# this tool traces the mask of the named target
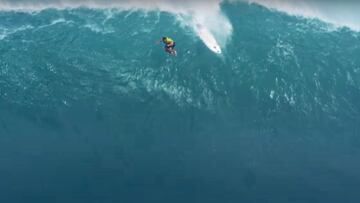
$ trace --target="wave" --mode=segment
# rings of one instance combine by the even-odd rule
[[[360,31],[360,14],[358,11],[360,10],[360,1],[321,1],[291,0],[242,0],[249,3],[253,3],[261,5],[271,9],[275,9],[279,11],[286,12],[287,14],[309,18],[315,18],[325,22],[330,23],[338,27],[347,27],[355,31]]]
[[[62,9],[83,7],[104,9],[113,8],[129,10],[130,9],[139,9],[149,11],[163,11],[179,15],[189,15],[202,20],[209,30],[224,42],[231,36],[232,30],[231,24],[225,16],[221,13],[220,8],[221,3],[226,2],[242,2],[255,3],[266,7],[272,9],[285,12],[289,14],[309,18],[316,18],[340,27],[345,26],[350,28],[356,31],[360,31],[360,21],[356,20],[360,18],[360,2],[356,1],[322,1],[292,0],[203,0],[196,1],[186,0],[179,1],[169,0],[155,0],[151,1],[139,0],[39,0],[0,0],[0,10],[8,10],[37,11],[50,8]],[[195,27],[188,20],[185,24]]]
[[[346,87],[358,89],[357,70],[359,64],[356,60],[358,36],[352,37],[353,32],[318,32],[319,24],[309,24],[307,19],[291,18],[256,5],[247,5],[242,3],[238,5],[229,4],[220,6],[229,17],[235,29],[232,41],[236,46],[228,46],[222,58],[214,57],[212,53],[204,52],[202,47],[188,39],[192,37],[192,33],[182,31],[177,22],[174,26],[174,18],[166,13],[156,12],[144,13],[131,10],[124,12],[113,9],[100,10],[96,9],[48,10],[31,15],[16,12],[0,13],[4,18],[4,28],[0,23],[0,40],[2,35],[6,36],[0,51],[4,53],[1,66],[12,71],[8,74],[0,74],[4,84],[10,83],[12,87],[5,91],[17,93],[16,89],[31,90],[33,84],[44,84],[44,89],[36,88],[39,92],[29,92],[33,95],[52,95],[48,97],[31,96],[32,100],[53,99],[57,101],[64,99],[65,103],[70,104],[79,98],[92,96],[99,97],[104,89],[114,89],[115,95],[119,92],[129,95],[133,93],[141,98],[145,94],[158,95],[164,93],[179,105],[192,106],[209,109],[216,109],[218,101],[231,103],[233,87],[248,88],[250,93],[244,96],[250,98],[254,95],[254,101],[261,101],[266,97],[273,103],[275,111],[281,111],[284,105],[308,113],[324,106],[324,112],[340,112],[338,108],[343,100],[356,110],[353,100],[347,98],[347,90],[340,93],[329,89],[330,85],[325,78],[334,78],[335,82]],[[179,56],[175,59],[165,57],[158,48],[147,40],[157,38],[164,32],[174,32],[182,44],[179,48]],[[71,89],[70,94],[61,91],[52,93],[53,89],[57,89],[58,83],[47,88],[47,77],[43,77],[42,71],[37,72],[37,66],[46,69],[45,74],[53,74],[68,81],[74,81],[69,71],[80,71],[84,76],[78,84],[70,82],[63,87]],[[191,23],[197,16],[190,13],[176,13],[180,22]],[[100,77],[110,87],[92,87],[92,81],[100,81],[90,77],[94,70],[94,77]],[[200,21],[213,29],[212,16],[206,18],[203,12]],[[34,75],[40,78],[35,81],[26,77],[22,78],[23,75]],[[12,58],[22,56],[23,60],[13,62]],[[213,11],[220,12],[218,3]],[[75,87],[87,87],[83,92]],[[100,74],[96,71],[103,71],[110,74]],[[345,75],[350,85],[343,81]],[[30,43],[18,43],[19,39]],[[237,86],[234,81],[240,81],[241,85]],[[14,45],[17,49],[7,50]],[[229,80],[226,75],[235,76]],[[40,63],[33,68],[32,63]],[[27,69],[17,73],[22,67]],[[17,100],[10,96],[9,101]],[[177,75],[186,75],[185,79]],[[331,66],[335,63],[339,68]],[[136,40],[129,40],[135,36]],[[47,104],[52,102],[42,102]]]
[[[181,1],[163,0],[148,1],[138,0],[106,0],[102,1],[98,0],[61,0],[57,1],[53,0],[40,1],[32,0],[19,0],[15,1],[11,0],[2,0],[0,3],[0,10],[7,11],[38,11],[46,9],[69,9],[82,7],[98,9],[110,9],[114,8],[122,10],[142,10],[145,12],[157,11],[170,13],[176,16],[179,21],[186,27],[190,27],[196,34],[196,28],[199,24],[207,29],[219,43],[220,45],[225,46],[232,33],[232,26],[229,20],[221,11],[220,7],[222,0],[195,1],[185,0]],[[91,30],[95,28],[90,26]]]
[[[301,16],[307,18],[315,18],[332,24],[337,27],[341,27],[345,26],[355,31],[360,31],[360,22],[356,19],[360,19],[360,13],[356,12],[360,9],[360,3],[353,2],[343,2],[341,3],[333,1],[323,2],[325,1],[308,1],[302,0],[298,1],[290,0],[219,0],[197,1],[185,0],[181,1],[165,0],[146,1],[142,0],[48,0],[38,1],[36,0],[0,0],[0,10],[7,11],[38,11],[51,8],[60,9],[69,9],[82,7],[98,9],[110,9],[114,8],[122,10],[142,10],[145,12],[150,12],[157,11],[170,13],[176,16],[176,19],[182,23],[184,27],[192,29],[195,34],[200,37],[196,28],[199,24],[211,33],[221,47],[225,47],[228,42],[231,38],[233,28],[231,23],[221,10],[221,5],[224,1],[229,2],[245,2],[257,4],[273,9],[284,12],[291,15]],[[100,29],[92,25],[88,25],[88,28],[97,32],[104,32]],[[2,39],[5,36],[3,32]]]

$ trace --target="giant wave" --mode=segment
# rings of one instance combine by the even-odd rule
[[[48,1],[2,0],[0,4],[0,159],[0,202],[7,202],[140,202],[356,202],[360,198],[355,186],[359,185],[360,167],[357,160],[360,154],[359,120],[360,112],[360,34],[353,28],[334,26],[320,16],[293,13],[281,4],[266,5],[263,0],[252,3],[237,1],[224,2],[216,1],[204,2],[182,1]],[[208,49],[198,36],[194,27],[194,19],[208,29],[224,49],[222,55],[215,54]],[[163,35],[171,36],[177,43],[178,57],[168,56],[156,42]]]

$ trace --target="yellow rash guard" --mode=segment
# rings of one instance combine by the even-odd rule
[[[174,42],[171,38],[167,37],[164,39],[164,43],[169,44],[173,43]]]

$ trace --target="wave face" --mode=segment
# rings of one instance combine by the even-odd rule
[[[114,8],[49,8],[24,12],[14,9],[6,9],[0,12],[0,159],[0,199],[4,202],[51,202],[55,199],[59,202],[237,202],[336,202],[357,202],[360,197],[355,188],[360,182],[360,166],[358,160],[360,153],[360,34],[347,28],[336,28],[318,20],[293,16],[267,9],[259,5],[238,2],[221,4],[217,11],[225,22],[226,32],[220,32],[208,21],[202,21],[222,44],[224,53],[219,56],[210,51],[191,28],[192,12],[182,13],[149,10],[145,11]],[[173,58],[165,54],[161,45],[155,43],[163,34],[176,39],[178,56]]]

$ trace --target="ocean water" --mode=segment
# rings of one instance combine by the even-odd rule
[[[290,15],[255,4],[235,2],[221,4],[221,11],[232,24],[232,34],[222,46],[224,54],[218,56],[209,50],[190,27],[175,15],[161,11],[122,10],[115,8],[48,8],[35,11],[13,10],[0,10],[0,202],[15,203],[55,203],[176,202],[317,203],[360,202],[360,33],[347,27],[337,27],[319,20]],[[172,57],[165,54],[161,45],[155,43],[163,34],[176,39],[178,56]]]

